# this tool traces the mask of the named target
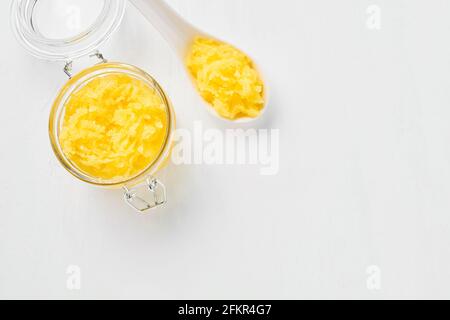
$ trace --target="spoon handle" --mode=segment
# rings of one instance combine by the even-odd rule
[[[192,40],[199,32],[189,23],[185,20],[163,0],[129,0],[162,35],[169,44],[181,57],[185,56],[187,48]]]

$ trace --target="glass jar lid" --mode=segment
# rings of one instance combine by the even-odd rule
[[[14,32],[20,43],[33,55],[39,58],[55,61],[69,61],[92,53],[111,36],[121,23],[126,5],[126,0],[12,0],[11,11],[11,21]]]

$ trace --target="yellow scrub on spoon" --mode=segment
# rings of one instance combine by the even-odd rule
[[[262,77],[251,58],[241,51],[234,47],[221,41],[209,36],[195,28],[182,18],[162,0],[130,0],[165,38],[183,61],[197,89],[210,108],[221,118],[232,121],[243,121],[254,120],[260,117],[267,105],[267,90]]]
[[[257,118],[264,107],[264,84],[259,74],[256,70],[251,59],[239,50],[232,46],[216,40],[198,37],[196,38],[189,51],[186,62],[188,69],[196,83],[197,88],[202,97],[210,104],[221,117],[231,120],[236,120],[244,118]]]

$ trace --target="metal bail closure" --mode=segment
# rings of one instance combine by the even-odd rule
[[[70,80],[73,76],[73,61],[71,60],[67,61],[66,62],[63,70]],[[100,60],[100,63],[107,63],[108,61],[101,52],[97,50],[92,54],[88,56],[91,58],[95,57]]]
[[[132,208],[141,213],[148,211],[148,210],[156,208],[165,204],[167,200],[166,195],[166,190],[164,185],[160,181],[153,177],[148,177],[146,182],[131,189],[124,187],[125,192],[124,195],[125,200]]]

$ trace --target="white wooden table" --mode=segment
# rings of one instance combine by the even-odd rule
[[[9,1],[0,1],[0,73],[1,107],[0,144],[0,298],[179,298],[183,299],[212,298],[450,298],[450,41],[450,2],[446,0],[423,1],[419,0],[366,1],[356,0],[169,0],[171,5],[198,26],[247,50],[262,64],[272,87],[271,111],[265,127],[280,131],[280,169],[278,175],[262,176],[257,166],[170,165],[161,175],[169,190],[169,204],[163,209],[142,217],[131,211],[122,200],[122,192],[96,189],[76,181],[61,168],[51,151],[47,131],[49,109],[55,94],[65,79],[61,64],[41,61],[29,56],[15,41],[9,27]],[[102,50],[108,58],[138,65],[152,73],[168,91],[176,109],[179,127],[189,129],[199,120],[205,128],[226,129],[226,125],[214,119],[200,107],[180,64],[162,39],[130,5],[120,29]],[[81,289],[66,284],[79,271],[81,275]],[[381,16],[380,25],[373,19],[378,9]]]

